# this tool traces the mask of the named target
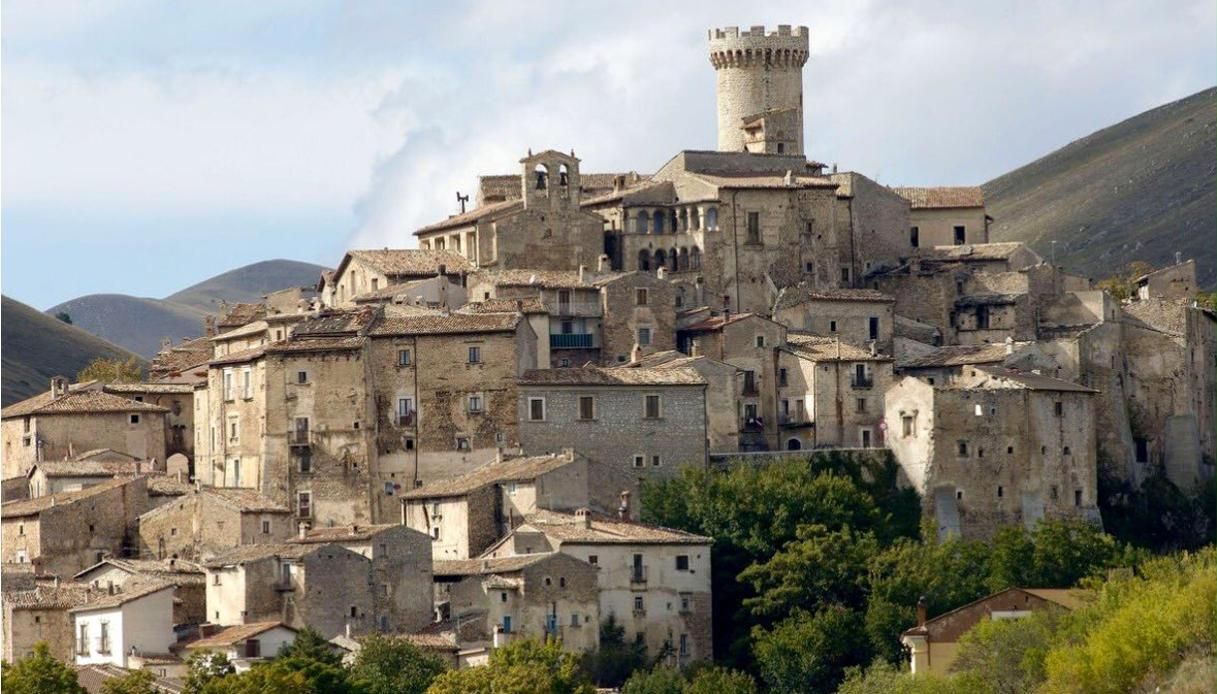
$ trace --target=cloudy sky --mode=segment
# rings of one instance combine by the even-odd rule
[[[983,182],[1098,128],[1217,83],[1217,13],[1211,0],[977,3],[945,0],[826,3],[779,0],[748,10],[724,0],[672,3],[472,0],[446,3],[211,0],[197,3],[4,1],[2,13],[0,147],[3,292],[41,308],[88,292],[162,296],[230,268],[269,258],[289,258],[333,265],[347,246],[413,246],[411,230],[455,211],[455,191],[473,191],[478,173],[511,173],[528,148],[574,149],[586,171],[654,170],[678,150],[715,145],[714,76],[704,53],[707,27],[788,23],[812,28],[812,57],[804,72],[808,154],[893,184],[971,184]]]

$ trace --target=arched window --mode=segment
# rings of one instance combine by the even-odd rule
[[[796,438],[790,438],[787,442],[786,449],[792,451],[801,450],[802,446],[800,440]]]
[[[559,166],[559,185],[562,187],[566,187],[569,182],[569,173],[567,165],[564,163]]]
[[[706,230],[718,230],[718,212],[716,207],[709,207],[706,212]]]
[[[667,255],[664,249],[657,249],[654,256],[655,266],[656,269],[667,267]]]
[[[701,254],[698,246],[692,246],[689,252],[689,266],[691,270],[700,270],[701,266]]]
[[[701,225],[700,208],[694,206],[690,211],[690,228],[694,230],[701,230]]]
[[[648,233],[649,214],[644,210],[642,210],[637,213],[637,227],[636,232],[640,234],[644,234]]]
[[[535,178],[535,189],[540,190],[544,190],[547,188],[548,168],[542,164],[538,164],[535,168],[534,172]]]
[[[690,257],[688,248],[684,248],[682,247],[679,252],[678,267],[679,271],[687,271],[689,268]]]
[[[677,250],[674,248],[670,250],[668,261],[669,270],[674,272],[678,270],[678,255]]]
[[[678,230],[682,232],[689,230],[689,220],[687,208],[681,208],[679,215],[679,221]]]
[[[653,214],[653,221],[654,233],[661,234],[664,232],[664,225],[665,210],[655,210]]]
[[[651,260],[650,253],[645,249],[639,251],[638,258],[638,270],[643,271],[649,271],[651,268]]]

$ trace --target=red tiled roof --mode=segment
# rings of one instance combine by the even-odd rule
[[[958,187],[893,187],[893,191],[910,202],[911,208],[916,209],[949,208],[962,208],[985,207],[983,190],[976,186],[960,186]]]

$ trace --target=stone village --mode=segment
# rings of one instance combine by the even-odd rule
[[[983,539],[1004,526],[1071,514],[1096,521],[1099,474],[1135,483],[1158,470],[1185,490],[1213,477],[1217,316],[1195,304],[1195,263],[1183,260],[1140,278],[1133,296],[1123,303],[1017,243],[991,243],[983,193],[976,187],[894,188],[813,160],[804,149],[803,67],[809,56],[809,30],[784,26],[711,29],[707,49],[717,81],[717,148],[679,151],[654,173],[587,173],[572,150],[525,151],[514,173],[480,176],[475,207],[403,235],[398,248],[350,250],[310,288],[281,291],[208,320],[199,337],[163,345],[145,383],[72,383],[57,377],[45,393],[3,409],[3,658],[12,661],[45,640],[56,657],[77,665],[151,669],[160,678],[182,677],[185,656],[204,648],[226,652],[241,669],[275,651],[305,625],[349,650],[368,632],[398,634],[462,667],[484,663],[490,650],[520,637],[557,636],[570,651],[594,649],[601,621],[612,617],[649,650],[681,665],[711,658],[711,538],[641,523],[639,483],[740,457],[763,461],[820,449],[891,452],[938,533]]]

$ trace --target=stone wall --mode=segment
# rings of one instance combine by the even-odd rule
[[[650,330],[650,345],[639,345],[639,356],[675,348],[675,302],[673,285],[650,274],[638,272],[626,275],[604,285],[601,291],[601,303],[603,311],[601,361],[608,365],[627,362],[633,357],[639,329],[644,327]],[[645,304],[639,304],[638,296],[640,289],[646,292]]]
[[[66,459],[92,449],[108,448],[132,455],[141,460],[156,459],[163,468],[166,457],[165,414],[156,412],[119,413],[43,414],[29,417],[29,432],[25,431],[26,418],[18,417],[9,418],[0,423],[0,435],[4,443],[3,478],[11,478],[25,474],[38,458],[49,461]],[[138,415],[138,423],[130,422],[133,415]],[[42,444],[40,454],[36,441]]]

